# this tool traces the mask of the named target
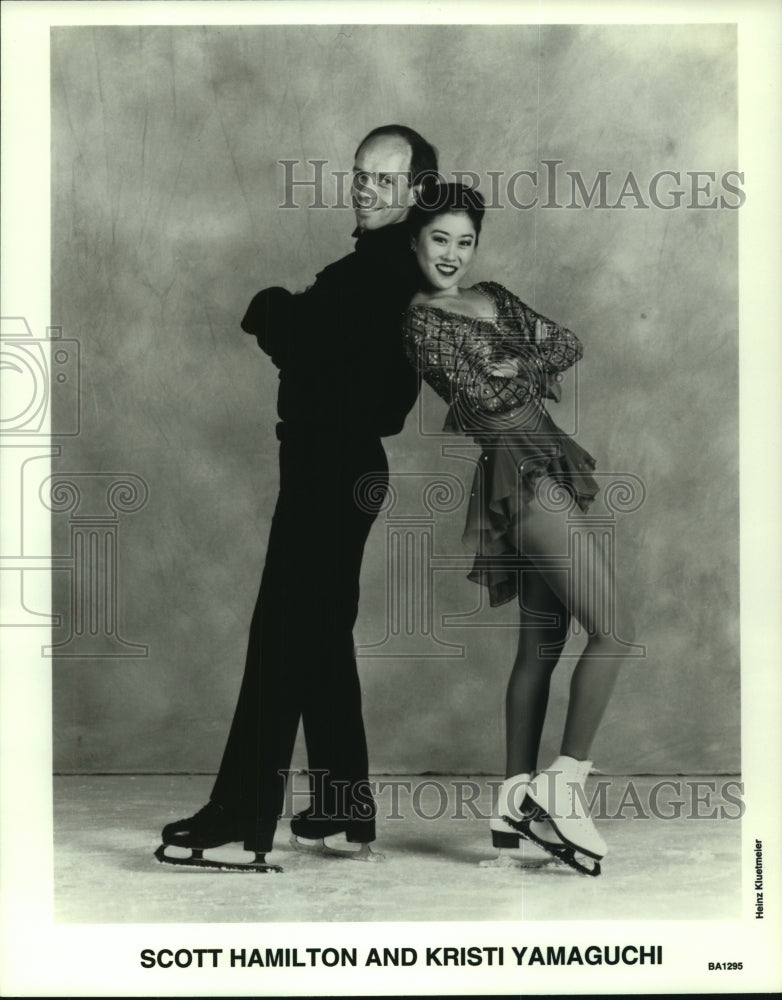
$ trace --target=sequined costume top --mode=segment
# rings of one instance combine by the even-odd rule
[[[525,506],[534,500],[537,481],[547,475],[569,490],[578,506],[585,511],[599,490],[591,475],[596,461],[553,422],[543,403],[544,398],[560,400],[559,375],[582,358],[583,347],[573,332],[543,317],[498,283],[484,281],[473,286],[494,304],[493,318],[479,318],[456,314],[429,304],[412,305],[407,311],[403,330],[407,355],[429,385],[450,405],[445,428],[471,434],[484,448],[474,476],[464,539],[476,549],[476,561],[469,578],[488,586],[492,605],[509,601],[518,591],[518,570],[509,569],[507,557],[515,553],[516,526]],[[509,377],[492,374],[499,363],[513,361],[518,373]]]
[[[574,333],[540,315],[497,282],[481,282],[474,287],[491,301],[495,309],[494,318],[478,318],[455,314],[431,305],[414,305],[408,309],[405,326],[405,343],[408,357],[435,391],[452,406],[448,426],[468,431],[483,429],[487,431],[516,424],[525,415],[531,420],[543,397],[559,400],[561,392],[556,375],[570,367],[583,356],[583,348]],[[510,378],[493,376],[491,372],[498,363],[515,359],[519,374]],[[540,322],[540,337],[536,343],[536,324]]]

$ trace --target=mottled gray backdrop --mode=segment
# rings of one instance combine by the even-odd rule
[[[329,168],[349,170],[356,141],[376,124],[400,121],[421,131],[439,148],[443,172],[541,170],[541,159],[558,159],[591,183],[598,170],[612,170],[611,203],[630,170],[643,191],[658,170],[715,172],[736,169],[736,39],[731,25],[685,26],[358,26],[53,28],[52,35],[52,321],[81,346],[80,435],[65,440],[54,470],[99,485],[132,473],[148,485],[147,504],[90,527],[96,565],[107,532],[118,555],[94,586],[114,585],[119,620],[89,620],[54,662],[55,768],[77,771],[216,771],[233,711],[276,491],[275,368],[237,325],[254,291],[274,283],[301,290],[324,264],[351,250],[352,214],[345,210],[284,210],[281,159],[327,159]],[[494,278],[581,336],[586,355],[552,414],[598,459],[600,469],[639,476],[647,492],[639,510],[616,518],[617,572],[634,605],[646,657],[628,662],[593,751],[597,767],[612,772],[731,772],[739,768],[737,305],[737,212],[729,209],[636,209],[628,197],[624,209],[503,209],[488,214],[474,278]],[[441,558],[459,554],[464,505],[423,498],[428,481],[470,481],[471,466],[420,430],[437,428],[445,407],[427,390],[402,435],[386,442],[400,500],[374,528],[365,559],[357,643],[381,654],[359,660],[373,772],[500,772],[503,766],[502,699],[515,643],[513,608],[480,608],[480,591]],[[65,557],[54,577],[55,608],[63,617],[54,641],[69,642],[88,597],[73,548],[77,514],[65,510],[54,515],[54,551]],[[432,631],[418,617],[386,642],[397,577],[407,572],[420,583],[408,595],[414,607],[433,580]],[[557,673],[543,752],[554,752],[562,723],[571,659]],[[103,635],[147,647],[147,656],[101,656]],[[327,532],[314,497],[306,533]],[[308,594],[302,573],[301,625],[307,629]],[[426,538],[440,562],[427,564]],[[531,186],[522,180],[518,197],[531,198]]]

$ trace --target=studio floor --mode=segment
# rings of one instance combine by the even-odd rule
[[[209,798],[211,776],[60,776],[55,778],[55,913],[58,923],[163,923],[480,920],[729,919],[740,916],[740,826],[736,779],[717,776],[598,777],[605,785],[604,817],[596,821],[609,846],[601,877],[587,878],[548,858],[532,845],[494,865],[480,864],[495,858],[486,821],[474,813],[487,813],[492,778],[395,776],[379,796],[378,839],[374,846],[386,856],[383,863],[371,864],[301,853],[289,846],[288,822],[280,821],[270,862],[283,866],[283,874],[242,874],[179,868],[159,863],[154,856],[162,824],[191,814]],[[222,852],[242,857],[237,847],[227,847]]]

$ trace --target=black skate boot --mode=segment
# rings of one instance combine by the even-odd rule
[[[283,872],[282,867],[266,864],[264,851],[260,851],[247,839],[245,826],[236,812],[211,801],[191,817],[167,824],[162,830],[162,843],[155,852],[155,856],[160,862],[187,868],[209,869],[233,872]],[[230,861],[202,857],[204,850],[219,847],[234,842],[243,842],[245,850],[252,851],[255,856],[252,862]],[[180,857],[166,853],[166,846],[188,848],[192,851],[189,857]]]

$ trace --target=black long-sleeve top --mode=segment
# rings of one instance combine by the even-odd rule
[[[409,247],[409,233],[404,222],[360,234],[353,252],[323,269],[308,290],[294,295],[279,286],[265,289],[254,296],[240,326],[255,338],[280,371],[278,414],[286,424],[308,430],[331,431],[351,437],[384,436],[400,432],[421,386],[419,376],[406,359],[401,332],[402,316],[419,283],[416,265]]]

